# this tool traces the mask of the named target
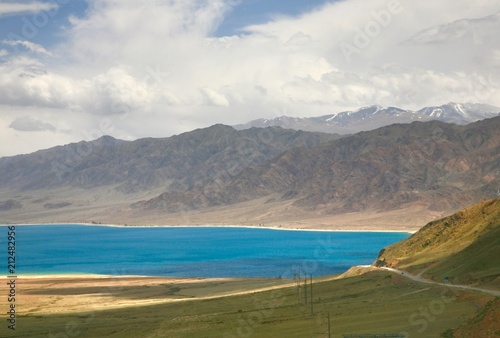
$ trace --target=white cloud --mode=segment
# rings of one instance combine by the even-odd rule
[[[48,52],[40,45],[23,46],[40,54],[12,55],[0,65],[0,103],[21,109],[20,114],[30,114],[22,106],[33,111],[44,108],[54,109],[67,117],[67,128],[77,130],[83,125],[93,131],[106,118],[112,119],[114,135],[129,138],[148,136],[163,136],[214,123],[239,123],[255,118],[275,115],[314,116],[374,104],[397,106],[414,109],[452,101],[470,101],[500,105],[500,43],[498,39],[500,5],[497,0],[481,0],[473,2],[462,0],[411,1],[407,0],[349,0],[333,2],[297,17],[280,17],[262,25],[247,27],[244,35],[216,38],[211,35],[235,2],[231,0],[190,0],[112,1],[92,0],[84,17],[73,18],[65,33],[66,38],[53,49],[54,59],[43,61]],[[347,59],[341,43],[352,45],[355,50]],[[46,121],[56,126],[57,114],[53,111]],[[76,141],[82,134],[74,133]]]
[[[129,74],[126,69],[118,67],[113,67],[105,72],[89,80],[84,80],[79,85],[81,92],[81,97],[77,97],[75,104],[80,105],[83,110],[92,113],[107,115],[122,114],[141,107],[146,107],[151,104],[154,96],[154,91],[149,88],[146,82],[140,81]]]
[[[0,73],[3,75],[0,78],[0,102],[4,104],[8,104],[16,106],[30,106],[34,109],[42,107],[51,107],[64,109],[70,107],[78,90],[78,86],[67,76],[51,73],[46,70],[44,64],[37,60],[26,56],[17,56],[4,63],[0,63]]]
[[[55,131],[56,129],[52,124],[42,121],[31,116],[23,116],[15,119],[8,127],[18,131],[23,131],[27,132],[32,131]]]
[[[6,2],[0,3],[0,16],[5,15],[10,15],[28,13],[36,13],[42,11],[47,11],[52,10],[59,7],[54,3],[33,1],[33,2],[28,3],[10,2]]]
[[[2,40],[4,41],[0,41],[0,45],[1,44],[14,47],[17,46],[22,46],[24,47],[28,50],[34,53],[47,56],[52,56],[53,54],[45,49],[44,47],[38,44],[29,41],[17,40]]]
[[[3,49],[0,49],[0,57],[6,56],[9,55],[8,51]]]
[[[207,104],[212,105],[223,107],[227,107],[229,106],[229,102],[226,97],[222,94],[212,89],[208,88],[205,87],[200,89],[206,100],[205,101]]]

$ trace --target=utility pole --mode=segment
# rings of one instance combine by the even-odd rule
[[[311,311],[311,315],[314,315],[313,304],[313,288],[312,273],[310,276],[310,297]]]
[[[331,334],[330,321],[330,314],[328,311],[328,338],[331,338]]]
[[[300,269],[297,273],[297,304],[301,305],[300,304]]]
[[[308,294],[307,287],[307,276],[308,275],[304,274],[304,292],[305,304],[306,306],[308,302],[307,301],[307,292]]]
[[[301,297],[300,292],[300,270],[295,270],[294,272],[294,276],[297,288],[297,297],[298,305],[300,305],[301,301],[300,302]]]

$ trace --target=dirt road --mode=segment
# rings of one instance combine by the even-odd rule
[[[477,291],[489,294],[495,296],[500,296],[500,291],[486,289],[473,287],[464,285],[458,285],[447,283],[440,283],[429,280],[422,277],[410,274],[407,272],[391,268],[385,267],[381,267],[381,269],[393,272],[401,275],[414,281],[424,283],[437,285],[455,288],[462,289]]]

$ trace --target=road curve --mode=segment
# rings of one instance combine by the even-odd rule
[[[464,285],[460,285],[445,283],[440,283],[429,280],[424,278],[420,276],[416,276],[408,273],[408,272],[387,267],[378,267],[381,269],[396,273],[401,275],[414,281],[419,282],[449,287],[468,290],[477,291],[489,294],[495,296],[500,296],[500,291],[493,290],[473,287]]]

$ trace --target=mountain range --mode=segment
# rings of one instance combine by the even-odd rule
[[[285,128],[308,131],[314,131],[343,134],[350,134],[358,132],[372,130],[384,126],[397,123],[409,123],[415,121],[427,121],[436,120],[448,123],[462,124],[466,124],[487,118],[498,116],[500,113],[500,108],[491,105],[466,103],[462,104],[452,102],[441,106],[426,107],[416,111],[402,109],[395,107],[384,107],[376,105],[361,108],[354,111],[348,111],[316,117],[298,118],[286,116],[282,116],[271,119],[258,119],[247,123],[234,126],[235,128],[240,130],[255,127],[264,128],[262,127],[277,126]]]
[[[159,188],[167,190],[184,190],[220,176],[234,176],[250,165],[262,163],[293,147],[314,146],[328,140],[338,138],[336,135],[304,132],[279,128],[251,129],[238,132],[229,126],[215,125],[208,128],[197,130],[168,138],[148,138],[130,142],[119,140],[109,136],[104,136],[94,141],[84,141],[40,151],[28,155],[0,158],[0,184],[4,190],[22,191],[71,187],[89,189],[105,186],[113,186],[119,193],[128,194]]]
[[[270,127],[238,130],[228,126],[218,125],[162,139],[147,138],[134,141],[123,141],[107,136],[88,142],[81,142],[39,151],[31,154],[0,158],[0,217],[6,222],[91,222],[150,224],[314,224],[318,227],[329,225],[362,227],[393,224],[414,227],[483,199],[496,197],[500,188],[497,171],[500,166],[500,116],[465,125],[458,125],[435,121],[392,125],[347,136]]]
[[[496,176],[499,165],[500,133],[500,116],[465,126],[451,125],[436,121],[432,122],[394,125],[327,142],[316,146],[290,149],[265,163],[247,168],[231,179],[216,185],[194,186],[184,191],[170,191],[150,200],[138,203],[136,207],[166,210],[170,212],[237,203],[273,195],[273,201],[293,201],[294,206],[327,214],[362,211],[367,209],[384,210],[396,208],[415,202],[425,202],[430,210],[453,210],[480,199],[485,196],[494,196],[500,186]]]

